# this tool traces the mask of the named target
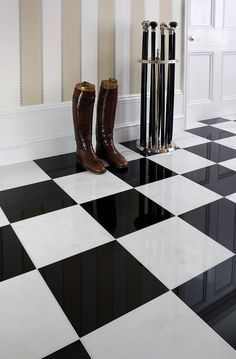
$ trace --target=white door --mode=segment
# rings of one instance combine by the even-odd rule
[[[187,121],[203,119],[230,114],[236,114],[236,0],[186,0],[187,6],[187,19],[188,23],[187,30],[187,60],[186,101],[187,105],[186,112]]]

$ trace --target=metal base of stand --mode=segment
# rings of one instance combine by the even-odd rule
[[[144,147],[140,145],[140,141],[138,140],[137,139],[136,146],[136,147],[139,151],[148,155],[157,154],[162,154],[172,152],[178,148],[174,142],[171,142],[171,144],[165,147],[161,147],[161,145],[159,144],[156,146],[151,148],[149,147]]]

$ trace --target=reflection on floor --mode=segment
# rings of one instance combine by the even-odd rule
[[[129,161],[128,169],[120,171],[108,166],[104,176],[96,176],[86,171],[76,164],[75,152],[68,154],[7,166],[0,168],[0,359],[60,359],[64,358],[93,359],[170,359],[174,358],[189,359],[234,359],[236,355],[236,122],[226,118],[215,118],[194,123],[193,127],[176,135],[177,151],[166,155],[142,156],[135,147],[136,140],[117,145]]]

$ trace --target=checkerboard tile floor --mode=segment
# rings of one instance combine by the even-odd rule
[[[142,156],[135,148],[135,141],[128,141],[118,146],[129,162],[128,170],[119,171],[108,166],[106,174],[99,176],[89,173],[76,164],[75,153],[67,154],[0,168],[0,358],[5,359],[76,359],[177,359],[223,359],[236,359],[236,129],[234,117],[208,119],[194,124],[175,136],[178,151],[165,155]]]

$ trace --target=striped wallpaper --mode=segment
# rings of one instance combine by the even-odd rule
[[[98,84],[103,79],[109,77],[116,77],[120,83],[119,91],[120,95],[140,93],[140,65],[136,62],[141,53],[141,21],[146,18],[159,21],[160,11],[166,16],[160,20],[168,21],[172,19],[172,1],[180,2],[183,0],[0,0],[0,41],[1,45],[0,66],[0,77],[1,81],[0,94],[0,107],[5,108],[41,104],[55,103],[70,100],[75,83],[86,80]]]

